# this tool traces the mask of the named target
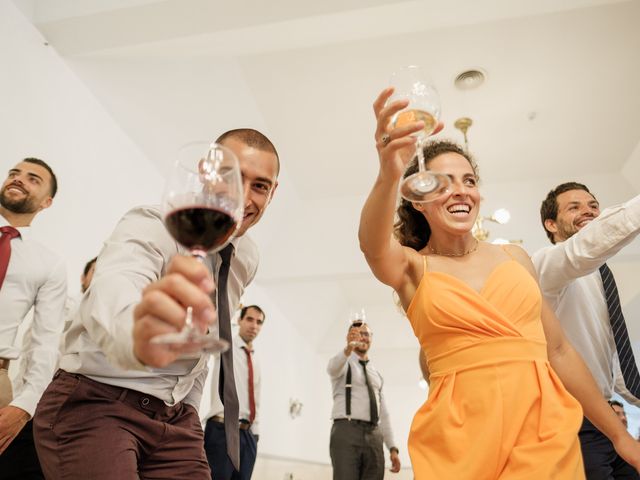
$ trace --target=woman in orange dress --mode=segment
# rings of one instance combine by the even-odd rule
[[[385,105],[393,89],[384,90],[374,104],[377,121],[376,137],[380,163],[378,177],[363,209],[359,234],[361,248],[376,278],[396,290],[426,357],[430,381],[429,398],[415,415],[409,438],[409,451],[416,480],[553,480],[585,479],[578,436],[583,413],[611,439],[618,453],[638,470],[640,466],[640,445],[631,437],[602,396],[581,358],[567,341],[555,315],[542,298],[533,267],[525,251],[512,245],[502,247],[477,241],[470,232],[478,215],[480,202],[475,165],[463,150],[451,142],[433,142],[424,148],[428,169],[448,175],[453,185],[438,199],[428,203],[410,203],[403,199],[396,212],[397,189],[406,167],[415,150],[415,139],[410,135],[422,129],[422,121],[392,130],[389,124],[394,114],[407,106],[406,100]],[[415,162],[404,175],[416,172]]]

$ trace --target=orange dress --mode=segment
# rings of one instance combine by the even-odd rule
[[[430,372],[430,385],[428,399],[414,416],[409,437],[409,451],[416,480],[572,480],[585,478],[579,442],[577,434],[582,421],[582,407],[567,391],[549,364],[541,318],[541,294],[537,284],[528,271],[514,259],[501,263],[492,271],[480,293],[453,275],[427,271],[425,258],[425,273],[406,313],[426,355]]]

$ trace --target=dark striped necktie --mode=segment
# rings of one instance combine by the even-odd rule
[[[618,356],[623,379],[626,387],[636,398],[640,398],[640,376],[632,349],[627,329],[621,307],[617,287],[612,272],[605,263],[599,269],[603,284],[610,322]]]

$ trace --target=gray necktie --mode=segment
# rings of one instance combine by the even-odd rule
[[[239,404],[235,384],[233,364],[233,347],[221,354],[219,386],[219,392],[224,408],[224,422],[227,453],[235,469],[239,472],[240,464],[239,441]],[[219,252],[221,259],[221,266],[218,274],[217,291],[217,309],[220,338],[232,344],[229,302],[227,286],[231,258],[234,246],[230,244]]]
[[[640,398],[640,377],[632,349],[624,317],[622,313],[617,287],[612,273],[606,263],[599,268],[603,284],[609,317],[624,382],[626,387],[636,398]]]

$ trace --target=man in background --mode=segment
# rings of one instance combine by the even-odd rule
[[[370,363],[368,355],[372,340],[372,332],[368,325],[361,321],[355,321],[350,325],[346,339],[346,346],[328,361],[327,371],[331,379],[334,399],[332,414],[333,423],[330,439],[330,454],[332,463],[334,480],[383,480],[385,463],[383,447],[383,442],[390,451],[391,471],[397,473],[400,469],[399,453],[393,438],[389,415],[382,390],[384,381],[377,369]]]
[[[213,480],[250,480],[257,455],[257,444],[259,433],[259,414],[261,379],[259,364],[254,352],[254,341],[261,331],[265,318],[265,312],[257,305],[242,307],[238,324],[238,332],[232,341],[234,375],[239,404],[240,464],[240,470],[235,469],[226,453],[226,446],[224,416],[224,407],[217,388],[212,389],[212,404],[207,420],[204,434],[205,440],[205,449],[211,470]]]
[[[575,182],[568,182],[558,186],[549,192],[540,209],[542,225],[552,245],[541,249],[533,255],[532,260],[538,273],[542,293],[554,310],[569,340],[582,357],[600,388],[604,398],[611,398],[615,391],[633,405],[640,406],[640,377],[631,346],[614,277],[606,262],[640,234],[640,195],[622,204],[600,211],[599,203],[586,186]],[[616,453],[613,445],[586,417],[579,433],[587,480],[640,479],[638,473]]]
[[[66,273],[62,260],[43,245],[31,238],[30,225],[38,213],[51,206],[57,190],[57,179],[51,168],[42,159],[26,158],[11,169],[0,191],[0,478],[22,480],[43,478],[34,444],[31,419],[38,403],[53,374],[58,354],[58,344],[63,325],[63,311],[66,294]],[[20,348],[16,346],[18,329],[33,306],[33,319]],[[9,363],[20,359],[20,373],[12,385],[7,373]]]
[[[624,407],[622,403],[616,400],[612,400],[608,401],[609,404],[623,424],[624,424],[625,428],[628,428],[628,422],[626,414]]]

